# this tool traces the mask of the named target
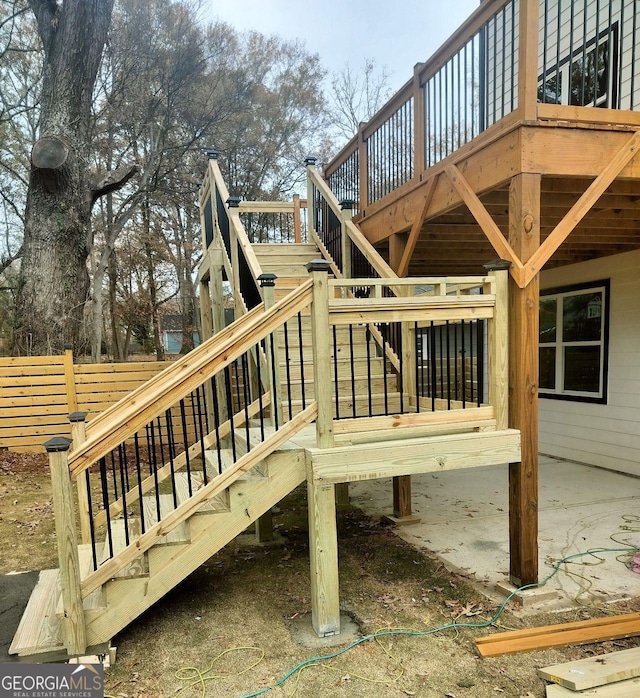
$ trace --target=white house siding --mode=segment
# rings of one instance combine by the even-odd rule
[[[539,451],[546,454],[640,476],[640,250],[551,270],[541,274],[541,290],[606,279],[610,279],[610,323],[607,404],[597,404],[540,398]]]

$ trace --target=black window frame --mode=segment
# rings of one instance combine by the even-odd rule
[[[609,333],[610,329],[610,279],[601,279],[583,283],[545,289],[540,291],[540,302],[544,297],[572,294],[579,291],[597,291],[603,288],[603,323],[601,345],[602,383],[599,395],[575,394],[579,391],[569,392],[549,392],[546,388],[539,387],[538,394],[540,398],[556,400],[602,404],[607,404],[608,398]],[[575,342],[565,342],[556,336],[556,341],[552,343],[539,343],[539,351],[549,345],[554,344],[556,348],[571,345],[575,346]],[[560,375],[555,375],[556,385],[563,385],[565,373],[563,364]],[[561,328],[556,327],[556,332],[561,332]]]
[[[619,55],[619,31],[618,20],[583,44],[566,55],[559,62],[548,68],[542,74],[538,75],[538,101],[543,103],[576,106],[585,106],[593,108],[608,108],[615,109],[619,108],[618,101]],[[597,95],[593,104],[574,104],[571,100],[571,77],[572,65],[581,59],[585,61],[588,55],[592,50],[597,52],[605,42],[609,42],[607,86],[604,100],[599,105]],[[555,78],[556,82],[562,82],[564,74],[563,69],[568,65],[566,76],[568,80],[566,101],[549,100],[545,99],[544,85]],[[541,100],[541,89],[543,98]]]

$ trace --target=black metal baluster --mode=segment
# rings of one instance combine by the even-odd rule
[[[284,333],[285,355],[285,365],[287,388],[287,394],[289,418],[291,420],[293,416],[292,407],[292,390],[291,381],[289,345],[288,328],[288,324],[286,321],[283,326]]]
[[[134,436],[134,448],[136,463],[136,472],[138,491],[138,502],[141,525],[141,533],[145,533],[146,528],[145,525],[145,520],[143,500],[143,487],[142,474],[138,432]]]
[[[352,409],[352,415],[354,419],[357,413],[356,402],[355,372],[354,359],[354,348],[353,329],[353,325],[349,324],[348,328],[349,334],[349,361],[351,385]]]
[[[389,409],[388,390],[386,378],[387,374],[387,368],[386,364],[387,356],[387,338],[389,330],[389,324],[384,322],[381,326],[382,331],[383,345],[383,382],[384,404],[384,414],[389,415]]]
[[[224,368],[225,384],[225,392],[228,412],[229,416],[230,434],[233,462],[235,463],[237,459],[237,451],[235,433],[233,403],[230,371],[228,366]]]
[[[269,335],[270,344],[271,366],[273,395],[271,397],[271,406],[274,419],[275,428],[277,431],[279,427],[278,420],[277,402],[279,398],[280,388],[278,384],[276,360],[274,344],[274,332]]]
[[[172,446],[173,442],[172,423],[171,409],[167,409],[165,412],[165,416],[167,432],[167,437],[169,445],[168,452],[169,450],[169,462],[174,508],[178,508],[178,496],[176,484],[176,478],[174,458],[174,454]]]
[[[396,334],[396,350],[399,362],[399,373],[398,377],[399,381],[400,405],[400,414],[404,413],[404,360],[402,348],[402,327],[401,323],[395,323],[394,327]],[[384,379],[386,384],[386,376]]]
[[[157,521],[161,521],[161,511],[159,485],[156,449],[154,424],[152,420],[150,423],[150,428],[152,448],[152,458],[153,470],[152,470],[154,482],[154,489],[157,517]]]
[[[368,397],[368,416],[373,417],[372,388],[372,378],[371,355],[371,332],[370,327],[367,323],[365,331],[367,366],[367,375]]]
[[[181,425],[185,457],[185,467],[187,478],[188,493],[190,498],[193,493],[192,487],[191,470],[190,451],[187,426],[186,413],[184,402],[184,399],[180,399],[180,409]],[[216,425],[217,427],[217,420]]]
[[[113,558],[114,553],[113,538],[113,534],[111,526],[111,520],[109,499],[108,492],[107,466],[106,461],[106,457],[102,457],[99,462],[103,503],[106,518],[107,542],[109,553],[109,559]]]
[[[199,439],[201,458],[202,462],[203,480],[204,485],[208,484],[209,478],[208,478],[206,458],[206,450],[204,441],[205,437],[203,430],[203,426],[202,405],[203,401],[200,392],[200,386],[196,388],[195,395],[197,407],[197,417],[199,429]],[[231,424],[233,424],[233,420],[231,418]]]
[[[124,524],[125,541],[125,545],[128,546],[130,542],[129,536],[128,515],[126,496],[126,484],[124,472],[126,468],[126,454],[124,454],[124,444],[118,444],[118,453],[120,478],[122,493],[122,508]]]
[[[263,392],[261,368],[262,358],[261,343],[259,342],[256,346],[255,350],[256,352],[256,376],[258,388],[258,395],[257,397],[259,405],[259,413],[260,429],[261,441],[262,443],[265,439],[264,406],[263,405]]]
[[[96,537],[95,524],[93,512],[93,502],[90,479],[90,471],[88,467],[84,472],[85,476],[85,483],[87,494],[89,523],[93,570],[97,570],[98,566],[96,543]]]
[[[466,359],[465,336],[465,322],[463,319],[461,322],[461,330],[462,352],[462,405],[464,409],[466,406],[466,398],[467,394],[466,387]]]
[[[339,390],[339,369],[338,358],[339,356],[337,342],[337,325],[332,325],[333,349],[333,353],[334,357],[333,361],[334,377],[335,411],[336,419],[340,419]]]
[[[218,474],[222,474],[222,462],[220,434],[220,409],[217,383],[218,375],[214,375],[211,380],[212,399],[214,415],[214,428],[216,440],[216,452],[218,464]]]
[[[446,335],[446,358],[447,380],[447,409],[450,410],[451,408],[451,381],[450,358],[450,348],[449,325],[448,319],[445,323]]]
[[[413,346],[414,354],[415,378],[416,404],[416,412],[420,413],[420,404],[421,390],[420,386],[419,375],[421,359],[423,355],[422,336],[420,333],[420,350],[418,351],[419,336],[418,331],[418,324],[416,320],[414,323],[414,348]]]
[[[436,401],[437,379],[437,369],[436,365],[437,357],[436,353],[435,328],[434,322],[430,321],[430,334],[429,339],[430,349],[431,377],[430,381],[431,395],[431,405],[432,411],[436,411]]]
[[[243,393],[244,403],[245,425],[245,430],[247,453],[251,450],[250,418],[249,416],[250,392],[250,382],[248,358],[248,352],[245,352],[241,358],[241,363],[243,375]]]
[[[302,406],[303,410],[306,409],[306,390],[305,385],[304,362],[303,337],[302,324],[302,314],[300,311],[297,315],[298,336],[299,348],[300,370],[300,376],[302,391]]]

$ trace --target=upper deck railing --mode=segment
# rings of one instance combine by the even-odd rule
[[[555,119],[581,122],[640,123],[637,116],[628,114],[640,104],[640,68],[637,57],[640,34],[640,4],[635,0],[486,0],[427,62],[415,65],[413,77],[365,124],[325,169],[325,177],[338,198],[355,200],[358,212],[409,182],[420,179],[426,171],[487,130],[508,126],[507,120]]]

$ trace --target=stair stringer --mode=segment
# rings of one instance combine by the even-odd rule
[[[197,512],[188,519],[191,537],[190,542],[181,545],[152,548],[149,552],[150,577],[146,578],[120,579],[111,580],[104,585],[107,609],[85,612],[88,645],[96,645],[106,642],[159,600],[172,589],[305,480],[305,452],[301,449],[274,453],[265,458],[269,474],[267,478],[235,481],[229,488],[230,509],[226,512],[205,513]]]

